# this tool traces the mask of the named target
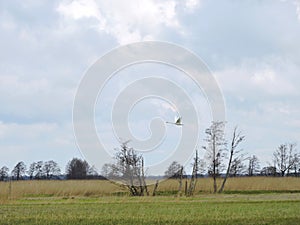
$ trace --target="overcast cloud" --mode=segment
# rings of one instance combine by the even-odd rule
[[[11,168],[20,160],[30,163],[34,161],[55,159],[62,167],[73,157],[81,157],[73,134],[72,121],[72,110],[74,97],[79,83],[87,69],[100,57],[112,49],[124,44],[147,40],[157,40],[171,42],[190,49],[205,61],[216,78],[223,92],[226,104],[228,127],[240,126],[246,136],[246,140],[242,145],[249,154],[256,154],[264,165],[271,160],[273,150],[283,142],[300,142],[300,16],[300,0],[250,0],[240,1],[180,0],[104,1],[97,0],[51,1],[0,1],[0,31],[1,37],[0,50],[0,166],[6,165]],[[137,117],[136,126],[138,130],[144,122],[142,117]],[[126,78],[115,84],[116,88],[128,83]],[[166,108],[164,117],[173,117],[172,111]],[[108,133],[103,133],[103,137],[107,137]]]

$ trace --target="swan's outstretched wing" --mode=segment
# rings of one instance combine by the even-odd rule
[[[180,125],[181,123],[181,117],[180,117],[176,120],[175,124]]]

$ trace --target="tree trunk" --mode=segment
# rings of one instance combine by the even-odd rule
[[[213,138],[213,179],[214,185],[213,183],[214,193],[218,192],[217,191],[217,187],[216,178],[216,150],[215,135]]]
[[[214,185],[213,183],[214,191],[215,194],[217,192],[217,188],[216,177],[214,174],[213,177]]]
[[[178,195],[181,196],[182,192],[182,187],[183,173],[183,166],[181,166],[180,173],[180,177],[178,191]]]
[[[197,180],[198,164],[198,152],[196,149],[196,155],[194,160],[195,160],[194,162],[192,175],[190,185],[188,192],[188,196],[192,196],[194,193],[195,188],[196,186]]]
[[[234,151],[234,148],[232,148],[230,154],[230,158],[229,160],[227,169],[226,174],[220,189],[219,188],[219,193],[222,193],[225,186],[225,184],[229,175],[231,165]],[[232,143],[232,147],[233,145],[235,143]],[[235,138],[235,133],[234,136]]]
[[[225,185],[226,182],[230,172],[233,156],[236,153],[235,150],[238,145],[242,140],[243,142],[244,136],[241,136],[240,133],[237,133],[237,127],[235,127],[233,133],[233,135],[231,143],[230,156],[227,169],[226,174],[220,189],[219,188],[219,193],[223,192]]]
[[[149,196],[149,192],[147,187],[144,171],[144,161],[142,158],[142,169],[141,167],[142,171],[142,179],[144,188],[146,192],[146,195]]]
[[[157,180],[153,190],[153,192],[152,196],[155,196],[156,194],[156,193],[158,187],[159,181]]]

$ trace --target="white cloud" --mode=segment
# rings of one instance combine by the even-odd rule
[[[294,0],[294,3],[296,7],[296,11],[298,16],[299,21],[300,19],[300,0]]]
[[[297,84],[300,82],[298,77],[296,75],[299,68],[292,63],[284,61],[279,58],[275,58],[271,57],[264,60],[246,60],[239,65],[223,69],[225,70],[216,71],[215,74],[223,90],[227,93],[231,94],[235,94],[242,99],[246,97],[260,96],[260,98],[263,96],[269,97],[273,96],[294,96],[300,94],[298,90]]]
[[[68,4],[69,3],[62,3],[58,6],[57,10],[64,15],[68,17],[71,17],[76,20],[78,19],[85,18],[92,18],[94,17],[100,20],[101,20],[100,13],[98,9],[97,4],[92,0],[85,0],[87,1],[81,0],[76,0],[78,1],[73,1]]]
[[[198,0],[186,0],[185,3],[185,7],[189,10],[194,10],[200,6],[200,1]]]
[[[281,74],[277,74],[273,69],[269,68],[261,71],[254,72],[250,79],[250,84],[252,83],[253,85],[257,87],[262,91],[264,91],[270,94],[275,95],[289,94],[294,95],[297,91],[297,87],[294,87],[293,83]]]
[[[300,20],[300,0],[279,0],[282,2],[286,2],[294,4],[296,8],[296,12],[299,20]]]
[[[281,143],[289,141],[299,141],[299,122],[300,105],[298,100],[300,96],[300,92],[298,86],[300,79],[298,75],[300,70],[299,66],[292,61],[280,56],[270,56],[268,57],[243,60],[240,65],[230,66],[214,73],[223,91],[226,100],[227,118],[230,123],[239,125],[245,132],[247,138],[246,149],[250,154],[257,154],[263,163],[271,159],[273,149]],[[266,152],[262,152],[263,148]]]
[[[279,1],[223,1],[171,0],[161,1],[157,0],[125,1],[75,0],[40,2],[30,0],[25,3],[16,3],[12,1],[2,2],[0,10],[1,51],[0,76],[0,98],[1,106],[0,115],[2,122],[0,126],[1,150],[12,157],[2,158],[2,164],[8,161],[15,163],[17,159],[9,151],[16,151],[29,159],[32,155],[38,160],[45,160],[52,156],[53,151],[57,153],[65,146],[75,149],[70,140],[73,133],[71,128],[59,125],[63,123],[71,123],[72,103],[76,87],[85,71],[92,62],[118,44],[123,44],[143,40],[156,39],[169,41],[186,46],[200,55],[214,68],[220,70],[215,73],[226,98],[229,121],[243,126],[248,140],[246,148],[270,149],[265,154],[270,155],[275,141],[294,139],[299,142],[299,115],[300,111],[299,98],[299,37],[300,33],[298,16],[300,20],[300,0],[286,0],[286,4]],[[173,115],[173,111],[166,105],[162,105],[159,114]],[[199,105],[204,104],[201,98],[197,98]],[[119,89],[117,81],[112,89]],[[37,149],[43,149],[45,154],[40,153]],[[107,143],[113,148],[115,143]],[[188,89],[189,93],[193,96],[193,91]],[[107,91],[112,96],[113,90]],[[105,103],[110,100],[107,96]]]
[[[57,11],[66,17],[76,20],[87,18],[92,18],[98,21],[94,28],[100,32],[104,32],[114,37],[119,44],[124,44],[137,41],[153,39],[166,28],[174,29],[179,33],[184,33],[183,29],[179,21],[177,9],[180,5],[179,1],[173,0],[162,1],[152,0],[146,0],[136,1],[132,0],[126,1],[101,1],[91,0],[87,1],[79,0],[74,0],[76,1],[68,2],[64,1],[58,6]],[[199,5],[199,1],[195,0],[188,0],[184,3],[186,8],[192,11]]]

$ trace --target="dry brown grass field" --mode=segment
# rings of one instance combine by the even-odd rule
[[[49,181],[45,180],[36,180],[32,181],[22,181],[0,182],[0,199],[16,199],[24,197],[63,196],[69,197],[72,196],[111,196],[126,195],[127,191],[126,188],[109,181],[101,180],[67,180],[59,181],[53,180]],[[238,191],[242,192],[261,191],[300,191],[300,178],[290,177],[240,177],[236,178],[229,178],[225,187],[225,191],[230,192]],[[157,189],[158,193],[175,193],[178,188],[178,180],[167,180],[160,183]],[[195,193],[212,193],[212,179],[208,178],[199,178],[197,184]],[[149,192],[152,193],[153,185],[149,187]],[[221,183],[221,178],[218,183]]]

